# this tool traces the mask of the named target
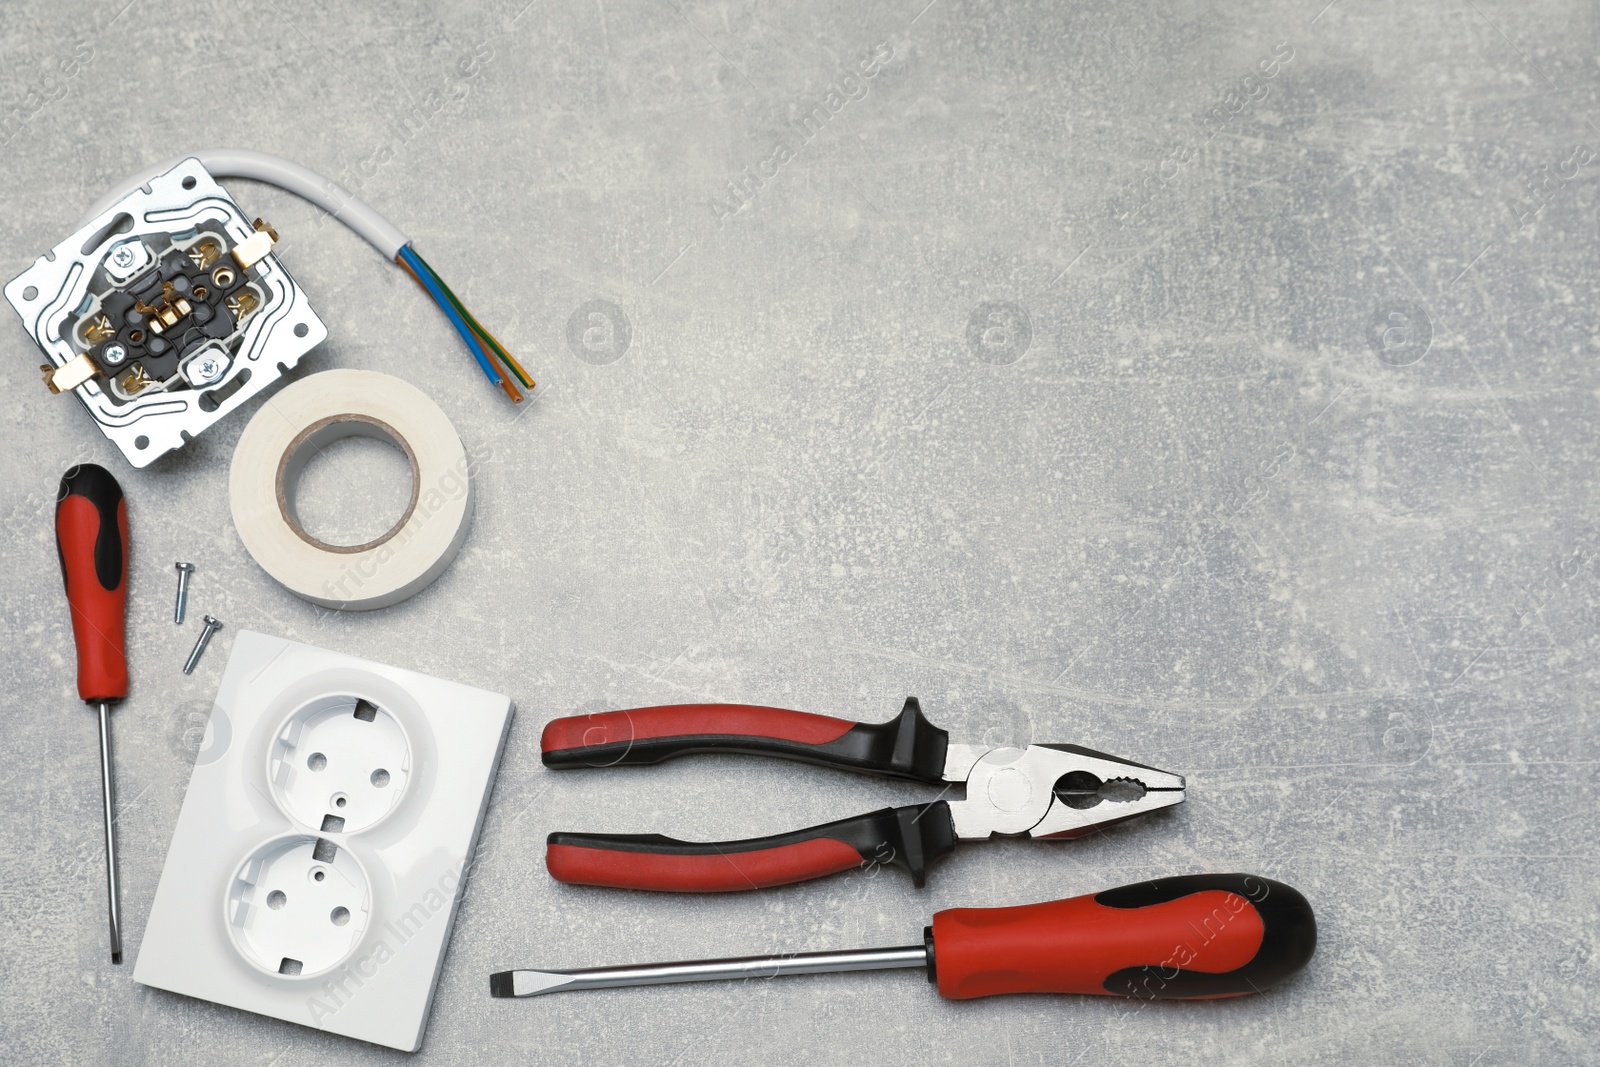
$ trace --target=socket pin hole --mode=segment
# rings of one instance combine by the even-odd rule
[[[316,752],[311,754],[307,760],[307,767],[314,772],[319,772],[325,769],[327,762],[326,755],[320,752]]]
[[[378,768],[371,773],[370,780],[372,785],[378,788],[384,788],[389,784],[391,776],[387,770],[383,768]]]
[[[274,910],[280,910],[285,906],[287,899],[286,894],[280,890],[274,890],[267,895],[266,902],[268,907]]]
[[[342,905],[333,909],[330,913],[330,920],[334,926],[344,926],[349,922],[350,916],[349,910]]]

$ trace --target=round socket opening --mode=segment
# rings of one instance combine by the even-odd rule
[[[237,950],[257,969],[274,976],[306,978],[324,974],[349,958],[358,947],[370,919],[370,884],[364,868],[351,852],[313,835],[295,835],[269,841],[244,858],[230,881],[224,902],[229,933]]]
[[[378,703],[350,693],[315,698],[292,713],[278,730],[270,750],[268,773],[275,801],[294,822],[314,833],[345,835],[360,832],[381,822],[402,802],[411,766],[411,744],[398,719]]]

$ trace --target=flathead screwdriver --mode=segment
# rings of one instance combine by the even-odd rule
[[[96,465],[83,463],[68,470],[61,480],[56,509],[57,546],[71,617],[78,664],[77,684],[80,698],[97,708],[104,815],[108,913],[112,963],[121,963],[121,948],[115,839],[115,815],[109,725],[111,705],[127,696],[129,680],[125,644],[128,563],[128,525],[123,491],[111,473]]]
[[[1202,874],[1161,879],[1064,900],[1015,907],[951,909],[937,913],[919,945],[840,952],[814,952],[624,967],[503,971],[490,975],[490,993],[496,997],[526,997],[566,990],[771,977],[828,972],[924,967],[942,995],[953,1000],[1019,993],[1069,993],[1126,996],[1141,999],[1209,999],[1258,992],[1302,969],[1316,947],[1316,921],[1309,903],[1296,889],[1274,880],[1247,874]]]

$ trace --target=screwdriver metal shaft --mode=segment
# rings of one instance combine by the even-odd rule
[[[102,700],[98,704],[100,751],[103,791],[109,927],[112,962],[120,965],[122,952],[120,931],[119,898],[115,841],[115,804],[109,731],[110,705]]]
[[[499,997],[526,997],[568,990],[775,977],[806,974],[926,967],[928,950],[922,945],[904,947],[832,952],[816,952],[554,971],[512,970],[490,975],[491,995]]]

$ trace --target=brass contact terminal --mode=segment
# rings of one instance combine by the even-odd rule
[[[253,224],[255,232],[244,241],[232,248],[231,255],[241,270],[247,270],[271,252],[278,238],[277,232],[264,220],[257,218]]]
[[[98,369],[87,353],[81,353],[60,367],[41,365],[44,382],[51,392],[57,394],[77,388],[97,375]]]

